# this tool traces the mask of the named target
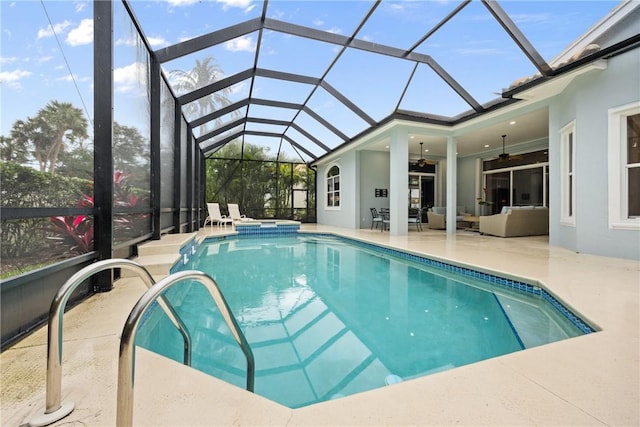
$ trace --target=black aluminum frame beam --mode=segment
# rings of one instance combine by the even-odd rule
[[[552,75],[553,71],[544,59],[524,35],[508,15],[495,0],[481,0],[484,5],[513,40],[539,71],[543,76],[547,77]]]
[[[228,136],[221,140],[207,146],[201,147],[202,152],[205,156],[216,149],[221,147],[225,145],[235,139],[243,135],[251,135],[258,136],[282,138],[286,140],[294,146],[302,151],[314,160],[315,160],[319,157],[310,152],[305,148],[286,135],[270,132],[254,131],[244,130]]]
[[[200,144],[215,137],[220,134],[247,123],[257,123],[284,126],[290,126],[292,127],[306,137],[312,142],[327,152],[332,150],[330,148],[296,124],[288,121],[260,118],[244,117],[238,119],[208,133],[196,138],[196,143]],[[278,134],[274,133],[272,134],[283,138],[287,135],[283,133]]]
[[[203,97],[211,94],[253,77],[254,77],[255,73],[253,69],[248,69],[235,74],[227,78],[218,81],[178,97],[177,100],[181,106],[197,100]]]
[[[213,112],[192,121],[188,123],[193,129],[207,123],[241,108],[248,106],[250,103],[250,98],[244,98],[244,99],[234,103],[221,108]]]
[[[445,24],[466,6],[471,3],[471,0],[463,0],[459,5],[446,16],[438,23],[428,32],[422,37],[411,47],[406,51],[406,57],[411,53],[426,40]]]
[[[152,212],[152,216],[151,220],[153,237],[154,240],[159,240],[161,236],[161,215],[160,211],[161,205],[161,133],[161,122],[160,118],[161,110],[161,70],[160,65],[152,55],[150,66],[150,171],[150,201]]]
[[[317,121],[344,141],[348,140],[349,137],[305,105],[301,104],[257,98],[252,99],[246,98],[233,104],[229,105],[189,123],[191,127],[196,127],[217,119],[236,110],[252,104],[280,108],[285,108],[295,110],[303,111]],[[291,122],[287,122],[300,131],[300,127]],[[203,142],[202,135],[196,140]]]
[[[265,19],[264,27],[276,31],[324,42],[357,49],[392,57],[400,59],[405,59],[427,64],[460,96],[476,111],[482,111],[482,108],[478,102],[430,56],[408,51],[393,47],[331,33],[302,26],[272,19]]]
[[[259,30],[263,27],[261,18],[254,18],[254,19],[230,26],[223,29],[190,39],[180,43],[162,48],[155,51],[158,60],[161,64],[181,57],[245,35]]]
[[[114,218],[113,207],[113,171],[114,165],[112,152],[113,122],[113,35],[114,28],[113,19],[113,3],[109,1],[98,1],[93,3],[94,33],[94,125],[94,206],[97,210],[94,219],[94,249],[97,253],[98,260],[112,259],[114,238],[113,223]],[[113,270],[105,270],[93,276],[100,291],[112,290],[114,278]]]
[[[263,77],[289,81],[316,86],[320,86],[341,102],[345,106],[352,111],[370,125],[375,124],[375,120],[369,116],[355,104],[324,80],[317,78],[296,74],[258,68],[256,70],[248,69],[231,76],[178,97],[178,102],[182,105],[195,101],[200,98],[211,94],[253,77]],[[302,109],[303,105],[298,104],[297,110]],[[197,125],[207,123],[199,120]],[[210,115],[212,120],[215,117]],[[189,124],[193,125],[194,121]]]

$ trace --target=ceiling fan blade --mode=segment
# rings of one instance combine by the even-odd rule
[[[436,163],[435,161],[422,158],[424,159],[421,159],[417,162],[418,166],[423,167],[426,165],[435,165]]]

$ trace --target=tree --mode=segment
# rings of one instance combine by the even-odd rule
[[[81,110],[75,107],[70,103],[59,102],[54,100],[50,102],[38,112],[36,116],[25,121],[19,120],[14,123],[11,132],[11,136],[15,144],[32,147],[32,154],[39,164],[41,171],[47,171],[54,174],[60,154],[64,149],[66,144],[78,143],[87,138],[87,121]]]
[[[4,136],[0,136],[0,160],[6,162],[14,162],[19,164],[23,164],[27,162],[27,158],[28,150],[26,145],[18,143],[16,140]]]
[[[123,171],[129,174],[133,174],[143,166],[145,170],[148,170],[149,158],[149,141],[143,137],[137,129],[133,127],[123,126],[114,121],[113,132],[113,155],[114,169]]]
[[[197,60],[194,68],[190,71],[178,70],[174,70],[169,73],[170,79],[173,83],[174,90],[181,94],[185,94],[219,81],[225,75],[220,66],[216,63],[213,57],[206,57],[203,61]],[[231,93],[231,88],[227,87],[217,92],[203,97],[186,105],[186,114],[192,118],[198,118],[213,112],[220,108],[232,104],[228,97]],[[206,125],[204,129],[209,129]],[[216,124],[220,123],[219,119]]]

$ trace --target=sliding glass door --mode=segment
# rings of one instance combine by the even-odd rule
[[[537,164],[521,165],[510,167],[498,167],[494,164],[484,165],[484,187],[486,191],[485,199],[492,203],[483,214],[492,214],[499,213],[504,206],[548,206],[548,164]]]

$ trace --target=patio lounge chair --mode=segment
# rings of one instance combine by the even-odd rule
[[[227,224],[233,224],[233,220],[226,216],[221,214],[219,203],[207,203],[208,215],[204,222],[203,226],[206,226],[208,222],[212,228],[214,223],[221,227],[224,223],[225,228]]]
[[[241,214],[239,208],[238,204],[227,203],[227,207],[229,212],[229,216],[232,221],[234,222],[251,220],[251,218],[246,217],[246,215]]]

